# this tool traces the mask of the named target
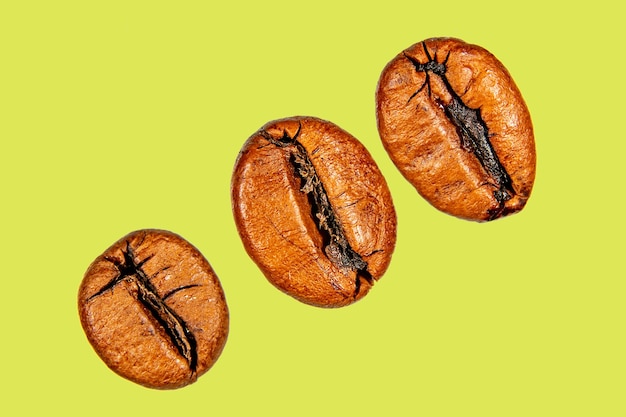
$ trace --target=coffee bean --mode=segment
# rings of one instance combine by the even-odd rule
[[[439,210],[461,218],[477,221],[488,221],[520,211],[526,204],[534,182],[536,160],[533,130],[530,116],[522,96],[507,70],[493,55],[481,47],[450,38],[434,38],[417,43],[399,54],[384,68],[379,81],[376,96],[378,129],[385,148],[399,170],[426,200]]]
[[[396,239],[396,217],[391,196],[384,178],[366,148],[351,135],[330,122],[310,117],[293,117],[268,123],[248,139],[238,156],[234,170],[231,187],[233,209],[236,225],[245,248],[270,282],[284,292],[305,303],[322,307],[337,307],[349,304],[363,297],[386,270],[390,262]]]
[[[221,285],[209,263],[195,247],[178,235],[163,230],[141,230],[129,234],[114,244],[95,260],[87,270],[79,289],[78,304],[81,323],[89,341],[99,356],[113,371],[130,380],[147,387],[165,389],[178,388],[193,382],[210,368],[218,358],[227,339],[229,318],[227,306]]]

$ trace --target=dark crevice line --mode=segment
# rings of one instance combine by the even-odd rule
[[[351,246],[347,240],[330,202],[326,191],[318,176],[305,148],[297,139],[301,133],[301,123],[292,138],[285,130],[282,137],[277,139],[262,129],[261,135],[271,143],[282,148],[291,147],[290,161],[295,173],[301,180],[301,192],[306,193],[311,207],[311,214],[323,241],[323,250],[326,256],[334,265],[343,270],[349,269],[356,272],[355,289],[354,297],[360,293],[361,279],[365,279],[368,283],[372,284],[374,279],[368,270],[368,264]]]
[[[184,290],[186,289],[200,286],[200,284],[190,284],[188,285],[182,286],[172,290],[165,294],[162,299],[164,301],[169,298],[169,297],[182,290]]]
[[[501,163],[489,139],[490,135],[488,128],[481,116],[480,109],[469,108],[451,86],[446,76],[447,64],[450,54],[450,50],[442,63],[437,62],[437,53],[432,58],[424,41],[422,46],[429,62],[422,63],[410,56],[404,55],[413,65],[416,71],[425,73],[425,80],[418,90],[409,97],[408,102],[426,87],[431,98],[430,73],[437,75],[442,81],[451,97],[449,104],[435,97],[434,101],[444,112],[449,121],[455,126],[463,149],[474,154],[483,168],[499,188],[494,190],[493,194],[500,207],[500,211],[504,209],[504,203],[515,195],[511,178]]]
[[[140,262],[136,262],[134,252],[128,241],[126,249],[122,251],[124,259],[121,263],[118,259],[111,257],[104,258],[115,265],[118,271],[118,275],[112,279],[87,300],[91,300],[116,286],[119,283],[125,280],[135,284],[137,288],[137,299],[163,329],[178,352],[186,361],[191,371],[195,373],[197,366],[197,344],[194,336],[183,319],[164,302],[166,298],[179,291],[200,285],[194,284],[179,287],[167,293],[164,297],[160,297],[156,289],[141,267],[154,255],[148,256]]]
[[[152,315],[165,331],[168,335],[171,341],[181,356],[185,358],[191,371],[195,372],[197,365],[197,354],[195,338],[186,325],[186,323],[153,292],[148,289],[143,283],[138,282],[138,299],[152,314]]]

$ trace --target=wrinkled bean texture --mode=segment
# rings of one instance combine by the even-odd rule
[[[520,211],[526,204],[534,184],[536,163],[534,133],[529,112],[520,92],[507,70],[495,57],[484,48],[451,38],[432,38],[416,44],[397,55],[384,69],[380,77],[376,94],[376,111],[379,134],[386,150],[399,170],[424,198],[439,210],[460,218],[477,221],[488,221]]]
[[[210,264],[195,247],[178,235],[167,231],[151,229],[133,232],[116,242],[92,263],[85,274],[78,293],[78,304],[81,323],[90,343],[107,366],[123,377],[147,387],[161,389],[180,388],[193,382],[213,365],[220,355],[226,342],[229,325],[229,314],[222,287]]]
[[[232,205],[235,222],[246,251],[272,284],[299,301],[321,307],[338,307],[350,304],[363,297],[388,268],[396,242],[396,215],[391,196],[385,180],[366,148],[350,134],[330,122],[311,117],[293,117],[268,123],[246,141],[237,158],[231,183]]]

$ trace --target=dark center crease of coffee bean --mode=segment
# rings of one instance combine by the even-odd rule
[[[492,192],[502,211],[505,202],[515,195],[510,176],[502,165],[489,139],[489,131],[487,126],[480,114],[480,109],[475,109],[468,107],[454,90],[446,76],[447,64],[450,54],[449,51],[443,63],[437,62],[436,52],[432,59],[424,41],[421,43],[428,59],[427,63],[421,63],[414,58],[405,54],[406,58],[414,65],[416,72],[425,72],[425,80],[421,87],[410,97],[408,102],[426,87],[431,98],[430,73],[437,75],[442,81],[451,97],[450,103],[444,103],[436,97],[435,102],[444,112],[446,116],[455,127],[460,138],[462,148],[474,154],[479,161],[481,165],[494,181],[499,188]]]
[[[191,371],[195,372],[197,365],[197,344],[194,336],[183,319],[179,316],[165,303],[166,299],[179,291],[198,286],[200,284],[192,284],[178,287],[161,297],[142,268],[145,263],[152,258],[152,254],[137,264],[135,260],[134,251],[127,241],[126,250],[122,250],[124,258],[123,263],[115,258],[105,258],[110,262],[114,264],[118,270],[119,274],[88,299],[88,301],[94,299],[123,281],[134,283],[137,288],[137,299],[146,309],[164,330],[173,345],[179,353],[186,361]]]
[[[300,191],[306,193],[311,207],[312,216],[323,239],[324,253],[339,269],[350,269],[356,271],[355,291],[354,296],[358,295],[360,288],[360,277],[372,284],[374,279],[367,269],[369,265],[350,245],[335,214],[323,185],[317,174],[305,148],[297,139],[301,131],[301,124],[292,138],[285,130],[282,137],[278,139],[274,138],[267,132],[262,130],[261,135],[271,143],[280,148],[291,147],[290,161],[296,174],[301,180],[301,186]]]

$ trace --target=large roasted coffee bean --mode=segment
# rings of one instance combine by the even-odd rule
[[[323,307],[337,307],[349,304],[363,297],[386,270],[390,262],[396,239],[396,217],[390,193],[385,180],[369,153],[362,144],[349,134],[330,122],[308,117],[295,117],[268,123],[248,139],[237,158],[232,179],[232,205],[237,228],[246,250],[272,284],[302,302]]]
[[[181,387],[193,382],[213,365],[222,351],[228,335],[229,315],[224,295],[219,281],[209,263],[196,248],[178,235],[163,230],[140,230],[125,236],[100,255],[88,268],[79,289],[78,304],[81,323],[88,339],[97,353],[110,368],[121,376],[147,387],[165,389]]]
[[[490,53],[481,47],[450,38],[433,38],[416,44],[397,55],[384,69],[379,80],[376,99],[378,127],[381,139],[393,162],[423,197],[439,210],[464,219],[479,221],[487,221],[517,212],[523,208],[530,195],[535,176],[535,144],[530,115],[521,94],[504,66]]]

